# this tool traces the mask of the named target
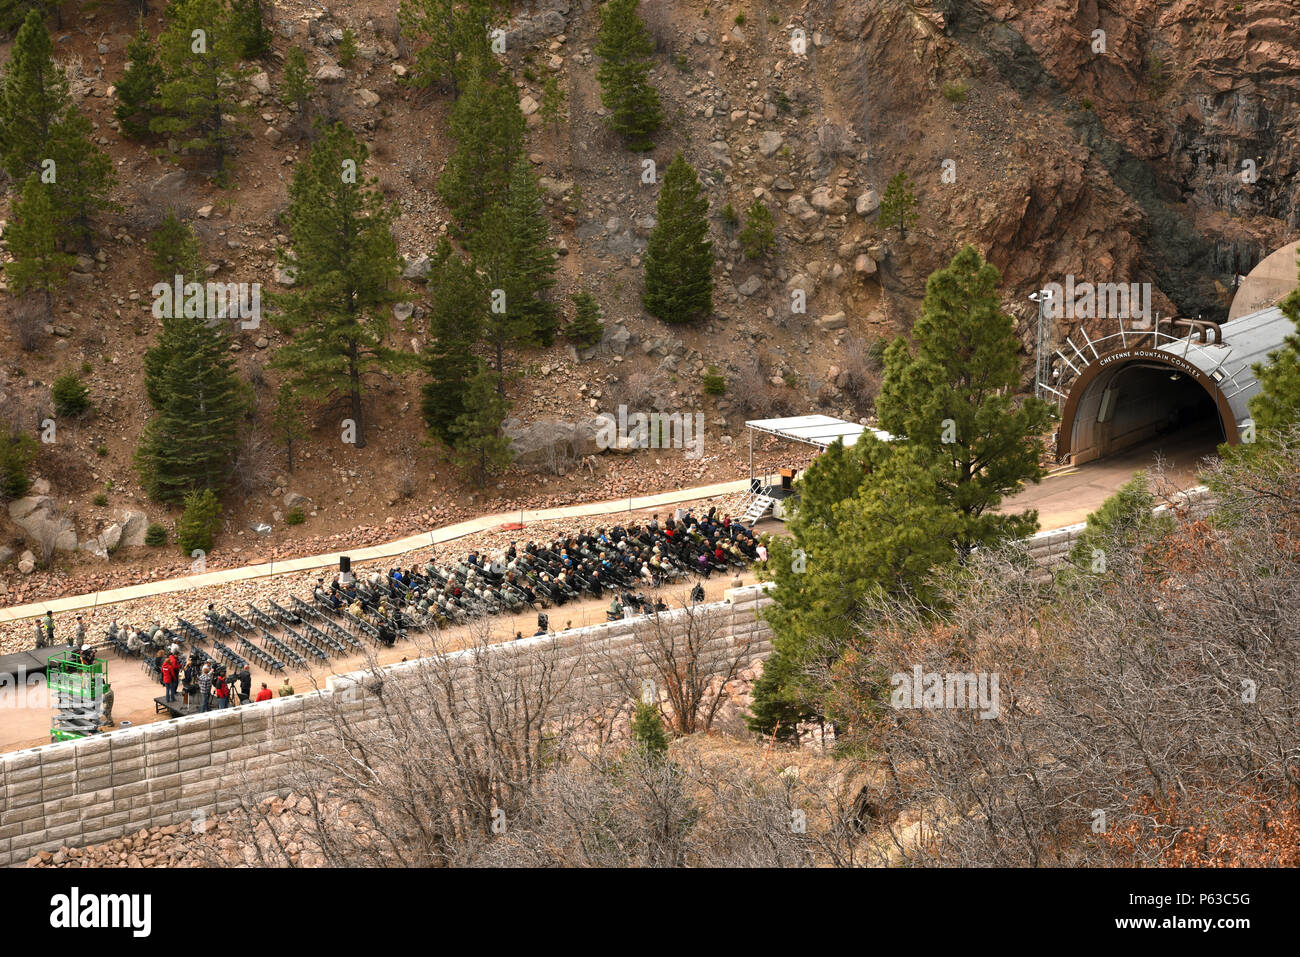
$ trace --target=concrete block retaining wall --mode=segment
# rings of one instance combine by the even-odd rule
[[[348,693],[363,673],[330,678],[326,690],[113,731],[86,738],[0,755],[0,866],[20,864],[39,851],[106,842],[149,827],[181,824],[234,809],[236,789],[250,781],[262,794],[287,794],[285,759],[338,709],[365,711],[366,693]],[[554,649],[547,661],[573,666],[586,687],[617,692],[617,682],[607,669],[612,662],[634,667],[646,659],[636,629],[647,627],[645,619],[613,622],[567,632],[552,639],[535,638],[491,647],[491,654],[509,656],[512,667],[523,668],[539,663],[543,648]],[[716,617],[717,629],[703,644],[702,663],[730,661],[729,650],[743,648],[746,661],[757,660],[770,650],[771,629],[759,619],[759,611],[771,602],[760,585],[728,591],[726,601],[701,607]],[[685,627],[686,612],[680,610],[661,615],[661,626],[679,635]],[[403,670],[412,675],[421,663],[417,660],[385,667],[383,676],[400,684]],[[462,651],[449,656],[469,662]]]

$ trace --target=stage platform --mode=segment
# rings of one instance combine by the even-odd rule
[[[46,673],[50,659],[72,652],[72,645],[58,645],[0,656],[0,676],[14,676]]]

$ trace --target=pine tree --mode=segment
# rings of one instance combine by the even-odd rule
[[[506,194],[516,162],[524,153],[524,121],[513,84],[505,81],[493,83],[474,78],[470,80],[453,106],[449,119],[449,131],[456,144],[438,184],[439,192],[450,208],[461,236],[470,237],[478,230],[481,219],[495,199]]]
[[[145,138],[150,133],[150,123],[158,111],[158,79],[161,69],[154,44],[142,21],[139,31],[127,46],[127,65],[116,85],[117,104],[113,110],[125,136],[135,139]]]
[[[185,281],[197,281],[202,268],[200,245],[190,226],[178,218],[174,212],[169,211],[151,236],[146,246],[156,278],[162,281],[171,282],[176,275],[181,275]]]
[[[176,527],[177,542],[183,552],[189,557],[197,550],[205,553],[211,550],[216,533],[220,527],[221,507],[217,496],[210,488],[189,492],[184,498],[184,509]]]
[[[265,24],[260,0],[231,0],[230,13],[231,28],[234,32],[236,45],[242,58],[248,60],[259,60],[270,53],[273,33]]]
[[[500,374],[501,347],[512,342],[549,346],[553,341],[558,319],[558,308],[545,296],[554,285],[556,266],[554,252],[549,243],[549,223],[539,188],[526,158],[520,156],[514,164],[507,191],[500,205],[480,223],[480,230],[466,242],[476,265],[484,271],[489,290],[501,290],[505,301],[505,316],[497,325],[499,334],[494,337]]]
[[[775,231],[774,220],[770,211],[761,200],[755,199],[746,212],[746,225],[739,234],[738,238],[747,259],[758,259],[769,254],[775,243]]]
[[[17,295],[35,294],[41,296],[47,321],[52,318],[54,293],[63,284],[75,260],[73,256],[59,251],[60,223],[51,187],[41,183],[38,175],[34,173],[27,177],[19,197],[13,204],[4,236],[7,247],[13,259],[3,267],[11,292]]]
[[[38,14],[43,22],[53,13],[56,18],[56,25],[62,29],[62,7],[68,0],[0,0],[0,30],[7,34],[11,34],[18,30],[32,12]]]
[[[558,77],[554,74],[549,74],[546,79],[539,110],[542,122],[552,127],[554,133],[558,135],[560,126],[566,115],[565,107],[567,96],[564,90],[560,87]]]
[[[475,76],[488,76],[495,72],[489,37],[492,22],[500,15],[503,5],[499,0],[403,0],[399,7],[398,18],[401,31],[417,45],[412,80],[419,87],[438,86],[460,96],[467,83]]]
[[[1100,508],[1086,517],[1086,526],[1076,539],[1069,553],[1069,561],[1080,569],[1091,571],[1096,560],[1094,550],[1100,549],[1103,553],[1110,547],[1131,548],[1170,530],[1173,522],[1172,516],[1153,513],[1156,502],[1151,492],[1147,472],[1137,473],[1103,502]]]
[[[145,353],[146,393],[156,413],[145,425],[134,461],[148,495],[160,501],[179,502],[190,492],[223,489],[230,478],[240,438],[241,423],[249,408],[247,388],[238,380],[229,350],[230,338],[226,324],[200,316],[187,317],[178,309],[163,319],[163,329],[156,344]]]
[[[827,718],[821,680],[848,644],[856,640],[861,602],[873,595],[910,596],[932,600],[927,584],[935,568],[956,561],[950,543],[958,521],[936,493],[935,470],[910,446],[883,443],[867,433],[849,450],[837,442],[816,459],[801,479],[801,500],[789,525],[790,537],[774,537],[768,544],[767,572],[772,575],[774,605],[765,613],[774,631],[773,651],[754,690],[751,729],[787,740],[796,735],[798,724]]]
[[[305,117],[315,90],[315,84],[310,75],[304,51],[299,46],[293,46],[287,52],[281,84],[281,101],[296,110],[301,117]]]
[[[482,275],[488,310],[483,326],[483,339],[492,357],[492,367],[496,375],[498,394],[505,394],[505,352],[509,347],[530,340],[531,330],[519,282],[513,272],[514,253],[509,216],[504,205],[494,205],[484,215],[474,242],[474,266]]]
[[[42,161],[48,158],[53,131],[70,106],[66,76],[53,62],[53,47],[41,13],[33,8],[28,14],[17,34],[3,78],[3,88],[0,92],[0,156],[5,170],[15,182],[23,182],[29,173],[42,172]]]
[[[450,428],[450,444],[457,462],[466,469],[474,483],[480,487],[486,485],[489,478],[509,464],[512,459],[512,443],[502,433],[502,426],[509,412],[509,403],[496,389],[495,377],[484,363],[480,362],[468,382],[464,399],[465,411],[452,422]]]
[[[1296,330],[1285,337],[1282,347],[1270,354],[1267,362],[1256,364],[1253,369],[1261,390],[1250,400],[1250,409],[1257,431],[1256,442],[1262,446],[1268,446],[1273,440],[1272,433],[1300,423],[1300,289],[1292,291],[1280,304],[1282,312],[1296,326]]]
[[[468,383],[479,363],[472,352],[485,326],[488,309],[488,297],[482,280],[472,264],[456,253],[445,238],[441,238],[435,248],[427,281],[429,292],[429,340],[422,359],[430,380],[422,387],[422,415],[430,433],[445,444],[452,442],[452,424],[467,411],[466,394]]]
[[[276,355],[271,365],[289,372],[289,383],[296,396],[315,401],[346,395],[355,427],[356,447],[365,447],[365,433],[362,400],[365,379],[369,374],[395,372],[415,365],[415,358],[386,346],[387,313],[398,297],[393,287],[400,274],[400,260],[391,230],[394,212],[379,193],[377,180],[363,177],[369,150],[341,123],[326,128],[306,158],[297,165],[289,190],[290,206],[286,215],[293,251],[282,256],[283,263],[296,269],[296,284],[291,291],[269,297],[279,313],[274,321],[291,339]]]
[[[150,121],[150,130],[175,139],[178,150],[204,153],[212,158],[215,178],[222,182],[226,176],[226,163],[240,124],[227,122],[226,116],[238,117],[245,110],[240,104],[240,82],[253,72],[238,65],[241,58],[240,40],[222,0],[184,0],[168,6],[169,22],[159,38],[159,58],[164,74],[158,97],[162,114]]]
[[[272,415],[272,429],[276,442],[286,448],[288,472],[291,476],[294,472],[294,446],[296,442],[307,437],[308,433],[301,412],[291,390],[287,386],[282,384],[277,392],[276,400]]]
[[[69,105],[60,121],[53,128],[49,148],[54,164],[53,195],[62,223],[65,242],[88,245],[91,237],[92,218],[100,211],[118,207],[107,198],[115,177],[111,158],[94,144],[91,138],[93,129],[89,120],[74,107]]]
[[[880,428],[907,439],[907,445],[926,452],[927,460],[938,469],[940,494],[961,521],[952,545],[963,558],[976,546],[1028,535],[1037,528],[1037,512],[997,514],[1003,498],[1043,478],[1044,434],[1056,418],[1054,407],[1036,398],[1016,399],[1021,382],[1018,355],[1020,348],[1012,317],[1002,311],[997,290],[1001,275],[972,246],[965,246],[945,268],[929,276],[921,315],[912,329],[915,353],[901,337],[889,346],[885,353],[883,384],[876,402]]]
[[[635,706],[630,725],[630,735],[635,746],[644,750],[646,754],[655,758],[661,758],[666,754],[670,744],[670,739],[658,706],[652,703],[640,702]]]
[[[880,201],[878,221],[885,230],[895,225],[898,229],[900,241],[904,240],[906,227],[914,223],[918,218],[915,208],[917,201],[912,189],[910,180],[905,171],[899,171],[888,183]]]
[[[565,333],[568,339],[578,348],[589,348],[602,340],[604,331],[599,304],[593,295],[583,288],[572,297],[575,307],[575,318],[566,328]]]
[[[649,82],[648,74],[653,62],[654,43],[637,11],[639,0],[608,0],[600,10],[600,26],[594,51],[601,60],[597,72],[602,104],[612,112],[607,122],[610,128],[627,139],[630,149],[647,152],[655,146],[649,137],[662,126],[663,117],[657,92]]]
[[[15,432],[7,426],[0,430],[0,495],[11,499],[23,497],[30,488],[29,470],[36,458],[37,444],[31,435],[24,432]]]
[[[712,244],[708,239],[708,201],[701,193],[701,186],[696,172],[678,152],[664,175],[657,206],[657,223],[649,239],[645,260],[645,290],[642,302],[649,313],[669,323],[685,323],[707,316],[713,311]]]

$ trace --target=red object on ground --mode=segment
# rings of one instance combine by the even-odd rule
[[[521,522],[511,522],[509,523],[505,523],[499,526],[497,530],[504,531],[510,531],[521,530],[526,526]]]

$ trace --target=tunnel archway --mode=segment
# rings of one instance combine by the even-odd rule
[[[1075,465],[1124,451],[1163,435],[1199,432],[1215,444],[1226,441],[1234,445],[1241,440],[1232,405],[1213,379],[1183,357],[1153,349],[1125,349],[1103,355],[1075,380],[1063,410],[1057,452]]]

